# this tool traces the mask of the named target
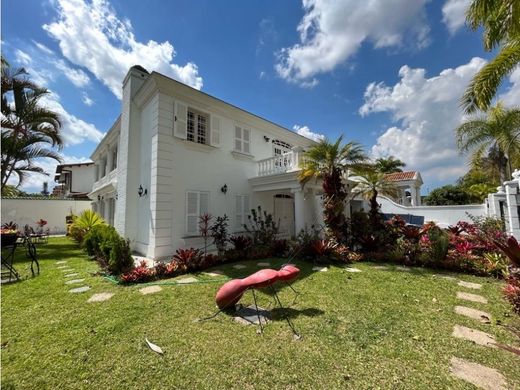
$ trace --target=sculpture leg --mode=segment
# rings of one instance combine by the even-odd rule
[[[251,289],[253,296],[255,308],[257,315],[259,323],[260,329],[260,334],[263,334],[263,327],[261,318],[259,312],[259,310],[256,298],[255,290],[253,289]]]
[[[296,303],[296,299],[297,299],[300,293],[301,292],[296,291],[292,286],[291,284],[286,281],[283,282],[294,292],[295,296],[291,305],[291,306],[295,304]]]
[[[285,313],[284,315],[285,319],[289,325],[295,337],[299,339],[301,337],[295,329],[289,318]],[[282,310],[285,311],[285,309],[282,304],[273,286],[269,286],[271,289],[275,297],[275,299]]]

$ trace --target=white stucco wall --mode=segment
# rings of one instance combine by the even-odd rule
[[[68,170],[72,171],[72,175],[71,192],[81,192],[88,193],[91,191],[96,178],[95,177],[95,171],[96,167],[93,165],[88,166],[77,166],[67,167],[67,171]]]
[[[467,205],[445,206],[419,206],[415,207],[409,206],[402,206],[385,197],[377,197],[378,202],[381,206],[381,212],[385,214],[409,214],[417,216],[423,216],[425,222],[432,221],[443,227],[456,224],[457,222],[462,221],[471,222],[471,221],[467,214],[474,216],[486,216],[486,205]],[[368,211],[368,206],[364,208]]]
[[[49,228],[52,234],[62,234],[66,232],[66,228],[65,217],[71,213],[78,215],[84,211],[91,208],[91,202],[87,200],[78,200],[58,199],[54,200],[44,199],[32,199],[16,198],[14,199],[2,199],[1,204],[1,216],[2,224],[11,221],[15,221],[21,230],[27,224],[35,228],[37,220],[41,218],[48,222],[45,228]]]

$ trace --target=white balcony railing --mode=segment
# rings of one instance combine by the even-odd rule
[[[115,182],[117,179],[117,169],[115,169],[109,173],[101,178],[93,184],[93,188],[92,190],[93,192],[107,185],[112,182],[116,183]]]
[[[264,176],[283,173],[296,171],[301,169],[301,164],[303,157],[303,148],[294,147],[292,151],[273,157],[257,161],[258,169],[258,176]]]

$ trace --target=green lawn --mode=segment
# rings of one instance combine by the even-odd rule
[[[515,336],[498,323],[520,326],[519,317],[514,317],[501,295],[502,281],[457,274],[460,279],[484,284],[481,291],[466,291],[483,295],[490,301],[487,305],[456,300],[456,292],[465,290],[453,281],[432,276],[437,272],[427,270],[399,271],[392,268],[379,270],[369,263],[355,264],[363,273],[350,273],[338,267],[330,267],[329,272],[311,272],[312,265],[296,261],[303,274],[293,285],[301,294],[295,305],[287,312],[304,339],[295,341],[279,310],[274,311],[274,320],[266,326],[264,335],[257,335],[254,327],[240,325],[224,314],[206,322],[194,322],[197,318],[210,315],[215,311],[214,296],[221,283],[211,283],[208,276],[201,277],[206,283],[186,285],[164,285],[160,293],[144,296],[137,291],[143,286],[119,286],[91,273],[99,268],[74,243],[65,238],[55,238],[39,248],[42,275],[14,284],[2,286],[2,351],[2,387],[6,389],[78,389],[257,388],[448,389],[473,389],[472,385],[449,376],[449,360],[453,355],[498,369],[508,380],[511,388],[520,388],[520,358],[507,351],[483,347],[450,336],[455,323],[492,333],[499,342],[515,345]],[[64,259],[92,289],[86,293],[70,294],[63,273],[55,263]],[[482,324],[454,313],[455,305],[463,305],[488,311],[493,317],[492,324]],[[219,267],[230,277],[243,276],[257,269],[255,260],[246,269],[233,270],[230,265]],[[108,302],[86,303],[92,294],[102,292],[116,293]],[[165,351],[163,357],[151,352],[144,343],[145,336]],[[279,293],[283,302],[290,303],[294,294],[287,287]],[[266,307],[273,299],[268,295],[260,293],[260,305]],[[29,276],[28,263],[18,262],[18,269]],[[252,303],[251,292],[243,297],[244,303]],[[275,265],[283,264],[284,260],[272,260]]]

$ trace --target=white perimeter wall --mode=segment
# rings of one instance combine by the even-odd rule
[[[381,212],[385,214],[409,214],[417,216],[423,216],[425,222],[432,221],[443,227],[456,224],[457,222],[462,221],[471,222],[468,213],[474,216],[486,216],[486,205],[467,205],[445,206],[419,206],[415,207],[409,206],[402,206],[385,197],[377,197],[378,202],[381,206]]]
[[[16,199],[2,199],[1,204],[1,220],[2,224],[10,221],[15,221],[21,230],[27,224],[34,228],[38,227],[35,222],[41,218],[48,222],[45,228],[49,228],[52,234],[62,234],[66,233],[66,228],[65,217],[71,213],[78,215],[83,211],[91,208],[91,200],[65,200],[33,199],[24,199],[18,198]]]

